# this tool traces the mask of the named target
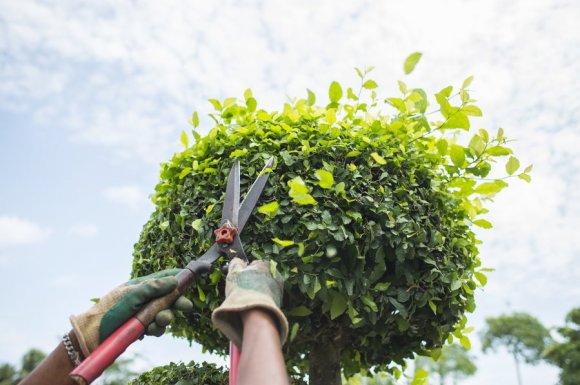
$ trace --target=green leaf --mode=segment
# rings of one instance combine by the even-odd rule
[[[292,327],[289,340],[290,340],[291,343],[295,338],[297,335],[299,328],[299,324],[297,323],[295,323]]]
[[[270,272],[273,278],[277,276],[277,262],[273,260],[270,260],[269,262],[270,268]]]
[[[418,369],[415,373],[413,380],[411,381],[409,385],[427,385],[429,384],[428,377],[428,373],[426,370],[422,369]]]
[[[374,89],[378,87],[377,83],[373,80],[368,79],[363,85],[363,88],[368,89]]]
[[[343,93],[342,89],[339,83],[335,81],[333,81],[330,86],[329,91],[329,97],[330,101],[335,103],[339,101],[342,97]]]
[[[505,182],[501,180],[496,180],[492,182],[486,182],[482,183],[476,187],[475,192],[481,194],[488,195],[492,195],[497,193],[503,189],[504,188],[508,186],[509,185]]]
[[[334,183],[334,179],[332,173],[322,169],[318,169],[320,170],[316,170],[315,174],[319,182],[320,187],[325,188],[323,189],[328,189],[332,187]]]
[[[422,57],[422,53],[418,52],[414,52],[407,57],[404,63],[404,70],[405,74],[410,74],[414,69],[417,64],[421,58]]]
[[[523,173],[518,175],[518,178],[523,180],[529,183],[531,182],[531,177],[527,174]]]
[[[474,105],[466,105],[468,106],[464,106],[461,110],[464,114],[473,116],[477,116],[479,117],[483,115],[481,109],[478,107]]]
[[[159,228],[163,231],[164,231],[169,227],[170,223],[170,222],[166,220],[159,224]]]
[[[379,164],[382,165],[386,164],[386,160],[380,155],[376,152],[372,152],[374,153],[371,153],[372,158]]]
[[[250,88],[247,88],[244,92],[244,100],[246,101],[250,99],[251,98],[253,98],[253,94]]]
[[[485,151],[490,155],[495,156],[504,156],[508,155],[512,153],[512,150],[508,148],[500,146],[494,146],[489,148]]]
[[[201,219],[197,219],[193,221],[191,225],[193,229],[198,233],[201,227],[201,223],[202,223]]]
[[[458,279],[456,280],[454,280],[451,284],[451,291],[455,291],[462,287],[462,281]]]
[[[312,106],[314,105],[316,101],[316,97],[314,93],[314,92],[309,89],[307,89],[307,105]]]
[[[511,155],[507,162],[505,167],[506,171],[509,175],[513,175],[519,168],[520,167],[520,163],[518,159],[512,156]]]
[[[206,298],[206,296],[201,286],[202,285],[197,285],[198,294],[199,298],[202,302],[205,302]]]
[[[402,94],[405,95],[407,92],[408,91],[407,86],[403,81],[399,80],[398,81],[399,88]]]
[[[465,79],[463,83],[461,88],[463,89],[467,89],[470,85],[472,82],[474,78],[473,76],[469,76],[469,77]]]
[[[220,102],[216,99],[209,99],[208,101],[210,102],[216,111],[221,111],[223,108]]]
[[[480,219],[473,221],[473,224],[477,226],[482,228],[489,229],[493,227],[491,223],[488,221],[484,219]]]
[[[243,156],[247,154],[248,153],[248,149],[244,148],[245,149],[238,149],[231,152],[229,158],[231,158]]]
[[[188,137],[185,131],[182,131],[180,138],[181,143],[183,144],[185,148],[188,148],[189,146]]]
[[[328,124],[331,125],[335,123],[336,121],[336,109],[332,108],[331,108],[327,110],[326,109],[325,117]]]
[[[475,272],[474,274],[477,280],[481,285],[481,286],[485,286],[487,283],[487,276],[484,274],[480,272]]]
[[[192,168],[188,167],[186,167],[180,172],[179,177],[181,179],[188,175],[192,172]]]
[[[469,118],[462,112],[458,111],[449,115],[446,121],[441,127],[449,129],[454,128],[460,129],[469,130],[470,126]]]
[[[255,98],[252,97],[246,100],[246,105],[248,109],[250,112],[254,112],[256,110],[257,106],[257,102]]]
[[[473,152],[476,156],[478,156],[484,152],[485,148],[485,142],[479,135],[475,134],[470,141],[469,146],[469,147]]]
[[[304,305],[300,305],[290,310],[290,311],[286,313],[291,316],[302,317],[312,314],[312,311]]]
[[[378,308],[376,304],[368,295],[365,295],[361,297],[362,302],[367,306],[374,312],[378,312]]]
[[[196,112],[194,112],[189,122],[194,128],[197,128],[199,125],[199,120],[198,113]]]
[[[279,207],[279,203],[276,201],[274,201],[263,205],[258,208],[258,212],[265,214],[269,216],[275,216],[278,211]]]
[[[331,303],[330,310],[331,320],[335,319],[346,311],[347,307],[347,298],[343,294],[333,291],[331,293]]]
[[[301,205],[316,205],[317,201],[309,194],[296,194],[296,195],[292,197],[294,202]]]
[[[291,240],[282,240],[277,237],[276,237],[272,239],[274,242],[283,247],[287,247],[293,245],[294,245],[295,242]]]
[[[463,147],[458,145],[452,144],[450,150],[450,157],[454,165],[458,167],[462,167],[465,161],[465,152]]]
[[[389,282],[382,282],[384,283],[379,283],[374,286],[374,290],[381,291],[386,291],[391,285],[391,283]]]
[[[429,303],[428,304],[430,308],[434,314],[437,314],[437,308],[436,304],[432,301],[431,300],[427,302]]]
[[[309,190],[306,186],[303,180],[299,176],[292,179],[287,183],[290,188],[289,194],[295,203],[303,205],[317,204],[317,201],[309,194]]]
[[[464,348],[468,350],[471,349],[471,343],[468,337],[466,336],[461,336],[460,339],[460,343]]]

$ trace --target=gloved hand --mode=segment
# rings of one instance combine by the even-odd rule
[[[159,272],[146,276],[133,279],[115,288],[85,313],[75,316],[71,316],[70,320],[85,358],[103,341],[151,300],[168,294],[177,288],[178,282],[176,276],[182,269],[172,269]],[[167,325],[175,318],[171,308],[159,312],[156,316],[154,322],[147,326],[146,334],[158,336],[163,334]],[[188,311],[193,308],[192,302],[182,296],[175,301],[172,308],[175,310]]]
[[[283,286],[283,277],[276,271],[276,277],[272,276],[269,263],[265,261],[256,260],[249,265],[239,258],[235,258],[230,262],[226,282],[226,297],[224,301],[212,314],[212,320],[215,326],[240,349],[242,345],[243,335],[243,327],[240,315],[244,311],[256,308],[267,310],[277,323],[282,346],[288,336],[288,322],[280,308],[282,302]]]

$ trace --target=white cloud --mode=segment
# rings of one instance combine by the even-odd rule
[[[118,186],[114,187],[110,187],[104,190],[104,194],[106,198],[115,203],[123,205],[131,209],[137,209],[143,206],[147,201],[147,196],[139,187],[133,186]]]
[[[90,223],[77,223],[69,229],[70,233],[79,237],[84,238],[93,238],[97,236],[99,231],[98,227],[94,224]]]
[[[0,219],[0,246],[8,246],[28,244],[38,243],[47,240],[52,233],[52,229],[40,225],[25,219],[7,216],[2,216]]]

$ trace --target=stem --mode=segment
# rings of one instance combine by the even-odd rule
[[[336,341],[333,341],[327,338],[313,342],[310,353],[309,385],[341,385],[340,355],[341,351]]]
[[[518,383],[518,385],[522,385],[522,381],[521,377],[519,361],[516,352],[513,352],[513,356],[515,361],[516,367],[516,371]]]

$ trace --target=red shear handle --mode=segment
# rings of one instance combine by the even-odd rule
[[[73,371],[70,375],[78,384],[90,384],[103,373],[103,371],[113,363],[126,349],[129,346],[143,335],[145,331],[145,327],[137,318],[133,317],[128,320],[118,329],[112,334],[76,368]]]
[[[79,384],[89,384],[101,375],[105,369],[113,363],[126,349],[130,345],[142,336],[145,331],[145,326],[150,324],[161,310],[169,308],[185,289],[193,280],[194,276],[193,272],[188,269],[183,269],[176,277],[178,280],[178,286],[174,291],[163,297],[158,298],[150,302],[133,317],[128,320],[118,329],[114,332],[100,345],[71,373],[71,377]],[[195,270],[203,271],[206,265],[201,264]]]
[[[230,342],[230,364],[229,381],[229,385],[236,385],[237,383],[238,372],[240,357],[240,352],[237,348],[233,342]]]

